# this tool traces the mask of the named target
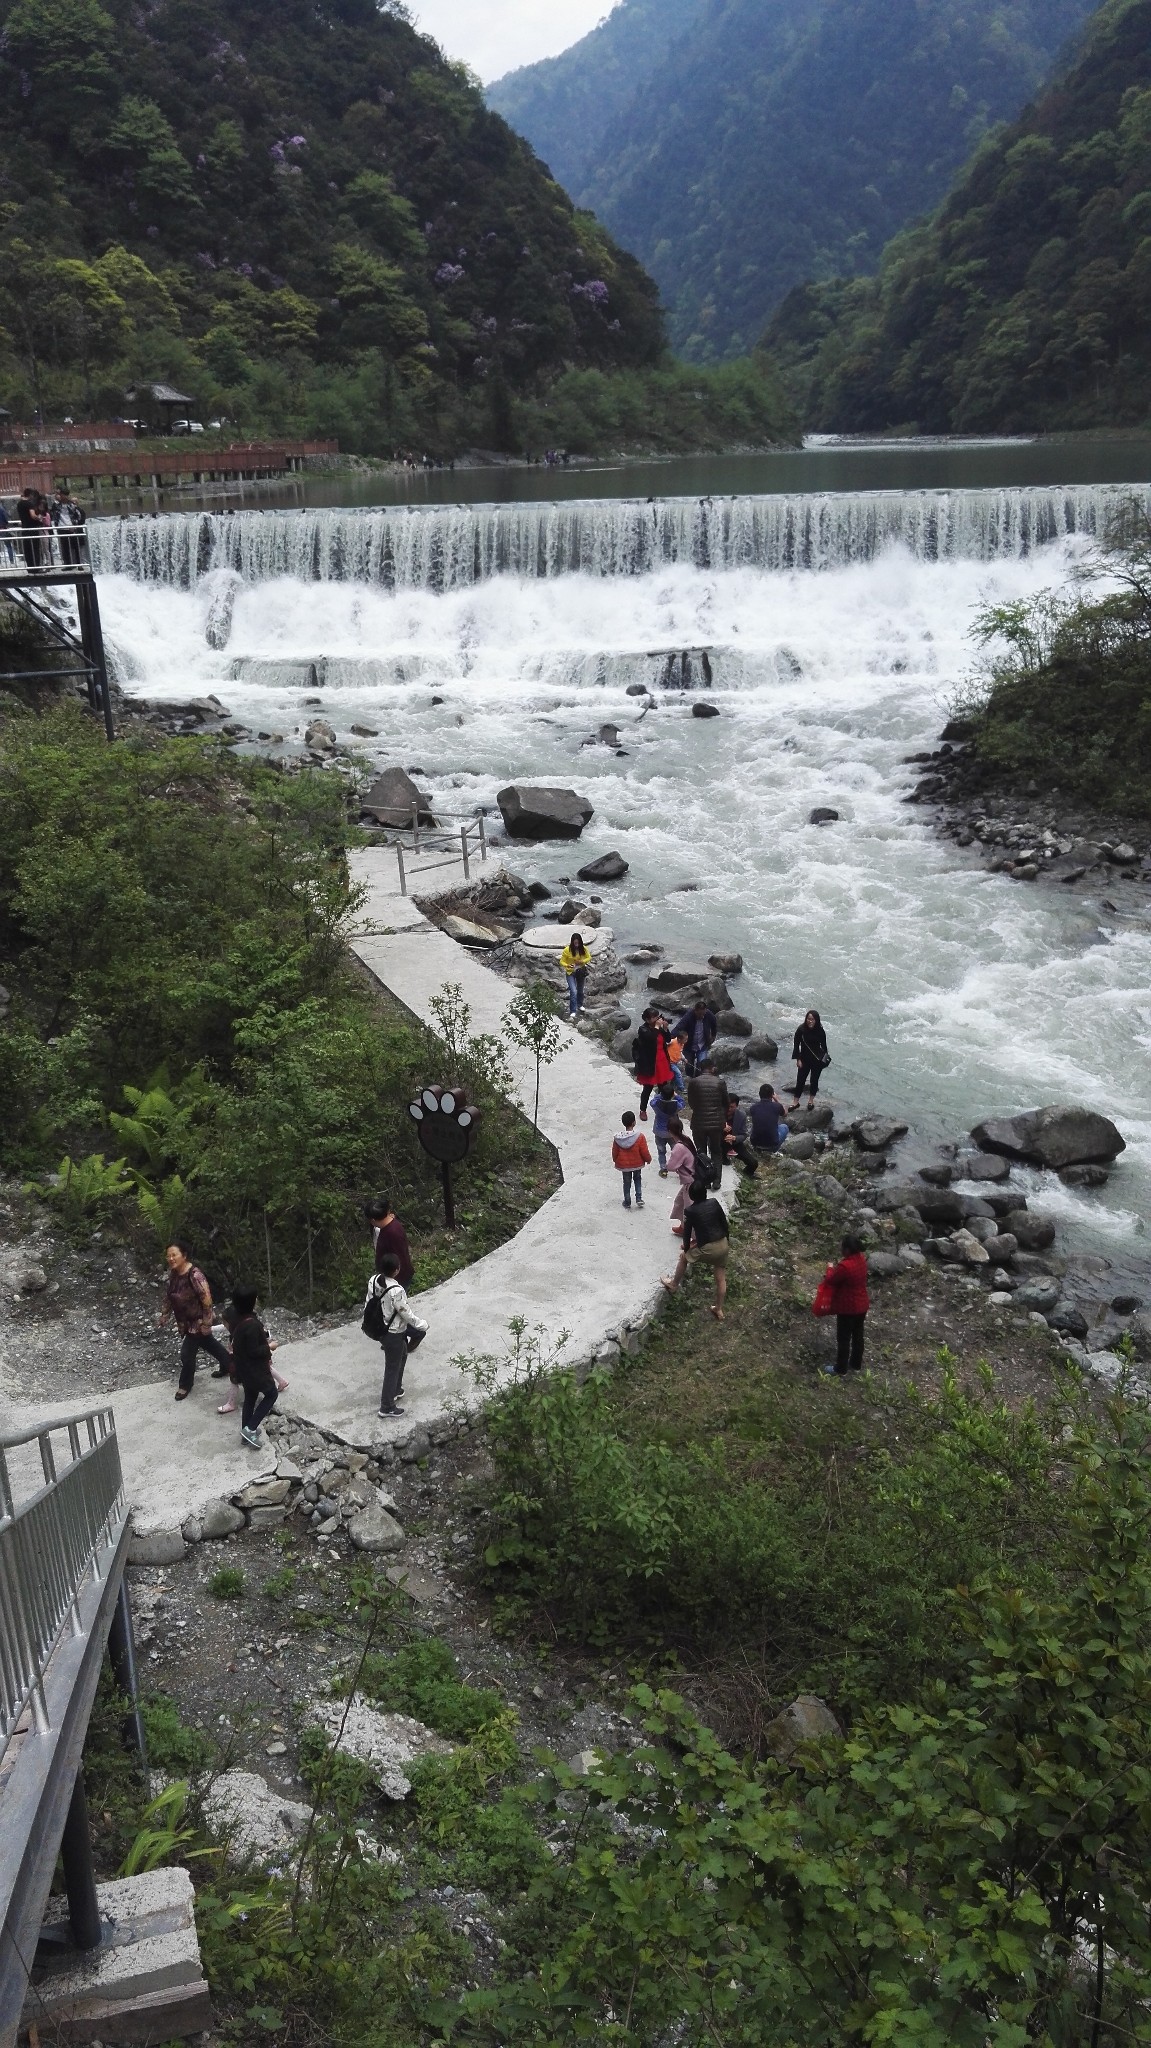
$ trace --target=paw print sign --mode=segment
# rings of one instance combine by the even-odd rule
[[[456,1223],[451,1184],[451,1166],[466,1157],[481,1113],[475,1106],[468,1103],[461,1087],[433,1084],[421,1090],[419,1096],[409,1103],[409,1114],[415,1123],[420,1143],[426,1153],[440,1163],[446,1226],[453,1229]]]
[[[409,1104],[409,1114],[416,1124],[419,1141],[428,1155],[442,1164],[456,1163],[466,1157],[480,1113],[474,1106],[467,1103],[461,1088],[433,1085],[423,1089],[418,1097]]]

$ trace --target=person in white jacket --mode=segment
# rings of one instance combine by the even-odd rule
[[[384,1332],[381,1342],[384,1353],[384,1371],[379,1410],[380,1417],[401,1415],[404,1411],[398,1404],[407,1356],[426,1335],[428,1325],[412,1310],[406,1290],[397,1278],[401,1265],[396,1254],[386,1253],[369,1283],[365,1305],[374,1298],[380,1301]]]

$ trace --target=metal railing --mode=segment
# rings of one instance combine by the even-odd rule
[[[0,1760],[28,1709],[38,1733],[50,1726],[43,1676],[65,1628],[82,1634],[78,1600],[87,1577],[99,1578],[102,1554],[117,1533],[122,1497],[122,1473],[112,1408],[104,1407],[0,1437]],[[11,1453],[31,1444],[38,1447],[43,1483],[17,1504]]]
[[[0,529],[0,574],[34,575],[58,568],[90,570],[91,566],[87,531],[82,527],[26,526],[11,525]]]
[[[486,862],[488,855],[485,819],[482,813],[459,826],[458,837],[454,828],[446,831],[439,827],[421,826],[418,808],[413,804],[411,828],[412,840],[407,852],[417,854],[422,850],[447,852],[447,859],[423,862],[409,874],[405,861],[405,847],[400,840],[395,841],[401,894],[408,895],[408,879],[418,879],[440,868],[462,864],[465,881],[470,879],[471,862],[477,853],[481,862]]]

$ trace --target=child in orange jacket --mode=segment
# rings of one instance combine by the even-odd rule
[[[633,1187],[636,1209],[643,1208],[641,1169],[652,1162],[646,1138],[636,1127],[636,1117],[633,1111],[624,1111],[621,1120],[622,1128],[613,1141],[612,1150],[613,1164],[623,1173],[623,1208],[631,1210]]]

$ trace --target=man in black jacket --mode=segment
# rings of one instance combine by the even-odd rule
[[[712,1184],[719,1186],[724,1162],[728,1092],[711,1059],[704,1059],[701,1070],[688,1084],[687,1099],[693,1138],[701,1168],[709,1161]]]
[[[701,998],[680,1017],[675,1026],[673,1035],[683,1040],[685,1063],[689,1077],[698,1072],[717,1034],[717,1020],[714,1013]]]
[[[721,1203],[710,1194],[705,1183],[701,1180],[691,1184],[689,1205],[685,1208],[682,1247],[674,1275],[662,1277],[661,1285],[671,1294],[677,1291],[689,1267],[700,1264],[710,1267],[714,1275],[715,1299],[711,1312],[717,1321],[724,1321],[729,1247],[729,1231],[727,1215]]]

